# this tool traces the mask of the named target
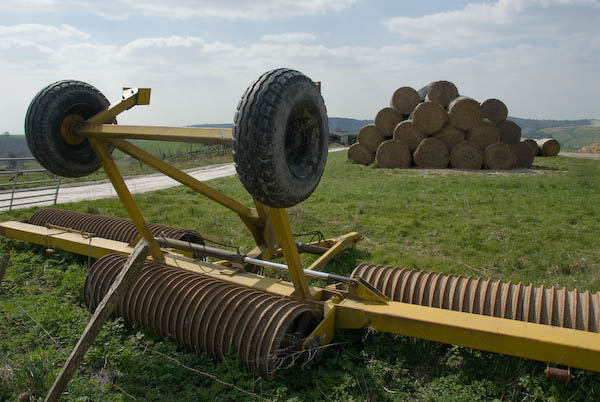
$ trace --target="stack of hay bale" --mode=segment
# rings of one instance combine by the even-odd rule
[[[515,167],[530,167],[539,150],[537,142],[531,140],[521,141],[521,129],[514,121],[507,120],[508,110],[504,103],[497,99],[489,99],[481,104],[473,99],[459,95],[458,89],[453,83],[446,81],[436,81],[418,91],[408,87],[402,87],[396,90],[392,96],[389,106],[377,112],[374,123],[361,128],[357,138],[358,142],[348,149],[348,158],[358,163],[368,165],[375,161],[378,167],[389,168],[407,168],[413,165],[422,168],[442,168],[451,167],[465,169],[511,169]]]

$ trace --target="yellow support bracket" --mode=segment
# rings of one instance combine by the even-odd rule
[[[98,113],[87,120],[86,121],[87,124],[101,124],[113,121],[117,115],[131,108],[136,105],[148,105],[150,101],[151,88],[124,88],[123,91],[122,99],[119,103],[112,105],[106,110]]]
[[[306,277],[304,274],[297,247],[290,226],[288,217],[285,209],[281,208],[270,208],[271,215],[280,246],[282,248],[284,256],[289,272],[290,276],[296,290],[295,294],[300,297],[305,298],[311,298],[311,295]]]
[[[154,260],[159,261],[164,261],[164,255],[149,229],[140,211],[137,206],[105,144],[99,143],[94,138],[89,138],[90,143],[100,159],[103,167],[113,186],[138,232],[148,243],[150,247],[150,253]]]

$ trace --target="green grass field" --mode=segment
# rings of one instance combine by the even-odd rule
[[[539,130],[543,135],[550,136],[559,141],[563,150],[577,150],[585,146],[595,143],[600,142],[600,126],[575,126],[573,127],[560,127],[546,128]]]
[[[600,251],[597,246],[600,235],[600,161],[568,158],[536,158],[533,171],[504,173],[412,170],[383,170],[348,163],[344,152],[330,154],[326,172],[317,191],[304,203],[288,210],[294,232],[321,230],[326,237],[359,230],[366,238],[353,250],[336,259],[324,270],[347,275],[360,261],[529,283],[600,291]],[[539,401],[600,401],[600,374],[574,370],[575,379],[565,384],[545,379],[543,363],[366,330],[339,330],[332,346],[325,349],[322,363],[306,372],[294,367],[267,379],[247,370],[233,357],[217,363],[205,355],[197,356],[146,329],[126,326],[122,320],[111,320],[86,356],[84,363],[71,383],[65,400],[92,401],[132,401],[123,391],[142,401],[228,401],[252,399],[143,350],[143,345],[173,357],[187,365],[275,401],[461,401],[484,400]],[[88,259],[64,253],[46,257],[43,248],[2,238],[0,252],[10,252],[12,261],[0,289],[0,400],[38,400],[47,390],[90,317],[81,294]],[[208,238],[241,245],[243,250],[250,250],[251,239],[235,215],[181,187],[134,196],[149,221],[197,229]],[[60,206],[66,209],[125,217],[125,211],[115,198]],[[250,205],[250,199],[236,177],[213,180],[211,184]],[[33,210],[0,214],[0,220],[28,218]]]

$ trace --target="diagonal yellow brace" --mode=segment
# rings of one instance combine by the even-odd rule
[[[155,261],[164,261],[164,256],[158,244],[154,238],[124,181],[105,144],[99,142],[93,138],[89,138],[90,143],[100,159],[103,167],[113,186],[125,208],[129,216],[139,233],[148,243],[150,247],[150,254]]]
[[[202,194],[208,198],[237,213],[241,216],[246,218],[253,219],[258,223],[258,214],[250,208],[205,184],[182,171],[167,163],[129,142],[121,139],[107,139],[102,141],[110,144],[147,165]]]
[[[284,256],[289,272],[290,276],[295,288],[295,294],[300,297],[305,298],[310,298],[311,296],[306,277],[304,274],[297,247],[290,226],[287,214],[285,208],[270,208],[271,215],[280,246],[282,248]]]

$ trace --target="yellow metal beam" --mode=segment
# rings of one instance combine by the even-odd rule
[[[134,224],[138,232],[148,243],[150,247],[150,253],[155,261],[163,261],[164,257],[160,248],[149,229],[143,217],[125,183],[105,144],[96,142],[96,140],[89,138],[90,143],[100,159],[103,167],[128,214],[131,220]]]
[[[351,298],[347,298],[336,306],[336,328],[357,328],[370,327],[383,332],[399,334],[418,338],[470,347],[482,350],[522,357],[562,365],[596,371],[600,371],[600,334],[539,324],[473,314],[397,302],[390,302],[386,304],[371,303]]]
[[[296,244],[290,226],[288,217],[285,209],[281,208],[270,208],[270,213],[278,238],[279,244],[283,251],[284,256],[288,269],[289,274],[296,289],[296,295],[303,298],[311,298],[311,294],[308,285],[306,277],[304,274]]]
[[[9,238],[20,240],[50,248],[54,248],[94,258],[100,258],[105,255],[113,253],[129,255],[134,249],[126,243],[97,237],[89,237],[79,232],[68,231],[63,229],[38,226],[16,221],[0,222],[0,234]],[[178,254],[165,254],[165,264],[235,284],[261,290],[277,295],[286,297],[294,295],[295,289],[292,283],[275,278],[270,278],[239,270],[232,276],[230,268],[192,259]],[[317,299],[321,297],[323,289],[310,286],[309,291]]]
[[[156,126],[144,126],[82,123],[75,126],[76,134],[81,136],[92,137],[100,139],[128,139],[151,140],[208,144],[216,144],[231,145],[233,141],[232,130],[227,128],[176,127]]]

